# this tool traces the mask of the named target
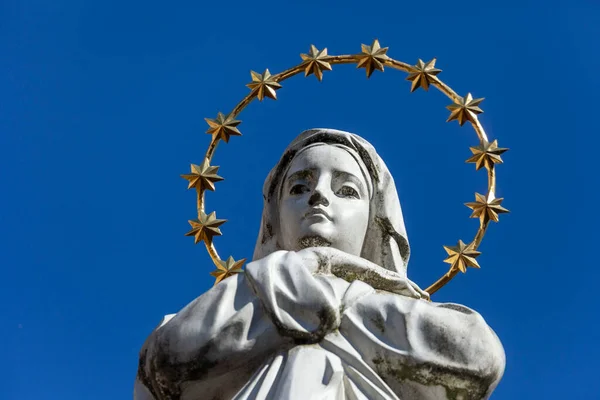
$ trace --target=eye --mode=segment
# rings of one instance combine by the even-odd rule
[[[292,187],[289,193],[292,195],[299,195],[305,193],[309,191],[309,188],[305,185],[301,184],[297,184],[293,186]]]
[[[358,199],[359,197],[357,190],[349,186],[343,186],[338,190],[337,194],[338,194],[345,197],[353,197]]]

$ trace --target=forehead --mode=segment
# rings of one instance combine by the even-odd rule
[[[362,172],[356,160],[345,149],[330,145],[318,145],[305,150],[301,152],[293,159],[286,175],[286,178],[296,172],[305,170],[324,171],[335,171],[348,173],[362,180]]]

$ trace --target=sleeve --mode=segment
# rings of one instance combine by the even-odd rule
[[[260,299],[266,311],[282,336],[292,338],[296,344],[307,344],[319,342],[328,333],[338,328],[340,323],[340,310],[344,293],[350,284],[342,279],[333,276],[314,273],[305,266],[305,260],[295,252],[277,251],[261,260],[249,264],[246,271],[247,277]]]
[[[343,313],[340,332],[360,354],[362,358],[390,387],[401,398],[425,400],[444,399],[487,399],[503,375],[505,364],[504,350],[497,336],[478,313],[466,307],[455,304],[440,304],[372,290],[370,294],[364,295]]]
[[[226,279],[193,301],[174,316],[169,316],[149,336],[141,350],[137,377],[134,390],[134,400],[156,400],[182,397],[183,390],[188,397],[192,392],[203,398],[230,398],[240,388],[234,387],[238,383],[243,385],[262,364],[277,352],[286,350],[300,343],[316,343],[327,333],[340,325],[340,298],[348,284],[339,278],[315,275],[305,267],[302,258],[293,252],[279,251],[247,265],[245,273]]]
[[[154,400],[180,398],[184,389],[206,394],[218,387],[223,387],[222,382],[239,382],[249,377],[260,364],[277,350],[283,349],[290,345],[290,339],[280,336],[274,325],[265,314],[259,300],[242,273],[224,280],[190,303],[177,314],[169,316],[153,331],[144,344],[140,352],[138,371],[134,391],[134,400]],[[237,379],[226,379],[231,373],[236,373]]]

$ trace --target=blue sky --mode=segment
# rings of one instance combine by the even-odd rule
[[[460,93],[485,98],[481,120],[491,138],[510,149],[498,171],[498,195],[512,212],[493,225],[480,248],[482,270],[470,270],[436,294],[434,301],[462,303],[479,311],[502,339],[507,355],[507,369],[493,399],[600,399],[596,378],[600,353],[598,323],[596,233],[599,194],[597,173],[599,68],[600,5],[594,1],[564,2],[434,2],[209,2],[59,1],[5,0],[0,3],[0,279],[1,328],[0,399],[130,399],[140,346],[164,314],[175,312],[212,286],[212,265],[203,248],[184,235],[195,212],[194,196],[179,175],[201,160],[209,140],[204,119],[229,110],[248,92],[249,70],[278,72],[299,62],[311,43],[334,54],[358,53],[361,44],[379,38],[392,57],[410,63],[437,57],[442,79]],[[279,100],[251,104],[240,116],[243,136],[219,147],[214,161],[226,179],[207,198],[208,207],[227,220],[216,243],[222,256],[251,257],[260,219],[262,181],[289,141],[306,128],[330,127],[358,132],[374,144],[396,178],[412,247],[409,277],[425,287],[446,271],[443,246],[472,238],[477,225],[463,204],[485,189],[485,174],[464,163],[477,139],[471,127],[446,122],[448,99],[436,90],[411,92],[402,72],[390,70],[368,79],[352,66],[336,66],[322,81],[293,77],[278,93]]]

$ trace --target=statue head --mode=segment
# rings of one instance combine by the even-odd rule
[[[329,129],[313,129],[302,133],[288,146],[280,160],[267,177],[263,190],[264,204],[261,228],[254,254],[254,259],[259,259],[277,250],[297,251],[303,248],[317,246],[331,246],[348,253],[360,256],[381,266],[404,275],[410,252],[399,201],[392,176],[372,145],[359,136],[346,132]]]
[[[331,246],[360,257],[368,223],[370,194],[369,186],[370,178],[356,153],[347,147],[333,144],[317,143],[303,148],[293,158],[279,188],[279,229],[281,246],[287,250],[297,250],[313,246]]]

